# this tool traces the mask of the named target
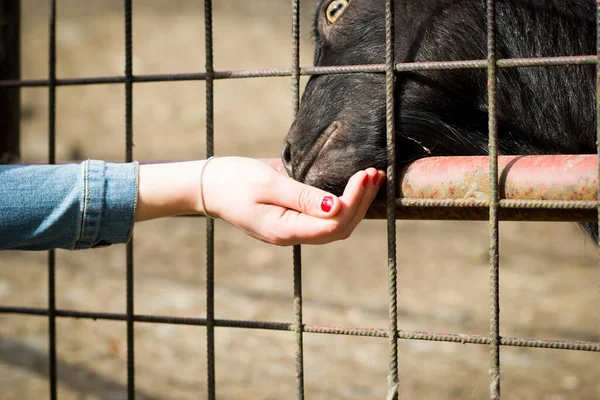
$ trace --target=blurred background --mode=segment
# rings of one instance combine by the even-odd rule
[[[501,223],[501,336],[597,341],[599,317],[597,251],[573,223]],[[447,222],[397,221],[399,329],[487,335],[489,322],[488,222]],[[320,247],[303,246],[304,323],[387,329],[387,244],[385,221],[364,221],[349,240]],[[205,317],[205,224],[202,219],[179,218],[138,224],[135,231],[135,309],[138,314]],[[215,318],[293,322],[292,248],[279,248],[255,241],[222,221],[216,221]],[[215,81],[215,154],[278,158],[282,140],[292,120],[290,77]],[[205,158],[205,86],[203,82],[134,84],[134,158],[140,160],[181,160]],[[216,328],[216,368],[217,396],[221,399],[286,399],[295,397],[294,335],[290,332]],[[60,399],[126,399],[126,323],[58,318],[57,323],[58,382]],[[216,71],[289,67],[291,62],[291,5],[285,0],[220,0],[214,2],[214,61]],[[205,63],[203,1],[193,0],[146,0],[133,2],[133,74],[203,72]],[[387,388],[388,344],[386,339],[304,334],[306,399],[384,399]],[[136,385],[139,399],[197,399],[206,397],[206,328],[140,323],[136,324]],[[124,75],[124,21],[122,0],[59,0],[58,5],[57,46],[58,78]],[[62,87],[57,88],[57,152],[59,161],[91,158],[119,161],[125,158],[124,88],[123,84]],[[400,340],[401,399],[479,399],[488,397],[489,350],[487,346]],[[598,354],[585,352],[502,347],[502,394],[510,399],[595,399],[600,397]],[[125,245],[79,252],[57,251],[57,308],[125,313]],[[0,399],[47,399],[47,318],[0,314]],[[47,307],[47,253],[0,252],[0,306]],[[29,79],[48,78],[48,2],[22,0],[22,78]],[[22,88],[22,157],[25,162],[47,160],[47,88]],[[301,64],[311,65],[313,48],[309,34],[315,0],[302,1]]]

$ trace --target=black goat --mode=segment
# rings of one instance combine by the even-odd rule
[[[358,170],[373,166],[382,169],[386,166],[385,133],[385,75],[355,74],[313,76],[306,87],[298,116],[288,134],[282,153],[284,166],[295,179],[339,194],[350,176]],[[595,67],[591,65],[536,67],[499,69],[497,77],[497,110],[500,154],[520,154],[595,153]],[[486,71],[478,69],[456,69],[398,73],[395,84],[397,161],[399,167],[420,157],[444,155],[485,155],[488,151],[488,131]],[[496,45],[498,58],[546,57],[596,54],[595,3],[591,0],[498,0],[496,6]],[[408,62],[486,59],[486,0],[395,0],[395,62]],[[315,53],[314,64],[320,66],[385,63],[385,0],[320,0],[314,22]]]

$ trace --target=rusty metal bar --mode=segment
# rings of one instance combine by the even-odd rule
[[[589,202],[585,201],[579,202],[541,201],[499,200],[498,220],[509,221],[558,221],[581,222],[596,220],[597,201]],[[409,220],[489,220],[489,200],[442,200],[420,199],[396,199],[396,219]],[[384,219],[386,214],[386,206],[380,202],[375,202],[370,208],[367,214],[366,219]]]
[[[125,162],[133,162],[133,49],[132,26],[132,0],[124,0],[124,19],[125,51],[125,86]],[[127,317],[126,321],[127,351],[127,392],[128,400],[135,400],[135,355],[134,302],[134,238],[132,236],[126,246],[126,313]]]
[[[207,385],[208,399],[212,400],[216,399],[216,395],[215,334],[214,330],[215,326],[214,295],[214,269],[215,253],[214,248],[215,226],[213,218],[206,218],[206,289],[207,303],[206,307],[207,313],[207,377],[208,381]],[[206,159],[214,155],[214,73],[213,50],[213,39],[212,0],[205,0],[204,4],[205,30],[205,57],[206,81]]]
[[[596,342],[510,337],[502,337],[500,343],[503,346],[537,348],[594,352],[600,352],[600,343]],[[398,338],[404,340],[416,340],[470,344],[489,345],[491,339],[487,336],[457,333],[446,333],[398,330]],[[337,326],[303,324],[303,331],[307,333],[384,338],[389,338],[388,329],[378,328],[364,328]],[[282,331],[294,331],[294,323],[290,322],[215,319],[214,324],[219,327]],[[206,326],[207,322],[206,318],[186,317],[174,317],[170,316],[138,314],[134,316],[135,321],[141,323],[156,323],[172,325]],[[57,317],[68,318],[119,321],[126,321],[128,315],[117,313],[100,313],[61,309],[56,311]],[[48,310],[43,308],[23,307],[0,307],[0,313],[35,316],[48,316]]]
[[[214,220],[210,218],[206,218],[206,291],[207,303],[206,307],[207,313],[207,389],[208,399],[212,400],[216,399],[216,383],[215,342],[215,330],[214,292],[215,230]],[[214,82],[213,39],[212,0],[204,0],[205,34],[206,102],[206,160],[214,155]]]
[[[397,400],[399,396],[398,349],[398,338],[397,287],[396,227],[395,208],[394,201],[396,197],[396,134],[395,121],[396,117],[395,102],[395,76],[394,27],[394,0],[387,0],[385,11],[386,53],[385,75],[386,91],[386,122],[387,180],[386,193],[387,197],[386,212],[387,221],[388,273],[388,293],[389,323],[388,327],[389,355],[388,387],[387,400]]]
[[[15,1],[0,1],[0,80],[20,80],[20,0]],[[16,87],[0,89],[0,136],[0,164],[4,164],[17,162],[20,157],[20,89]]]
[[[496,64],[497,68],[552,67],[574,65],[592,65],[597,64],[597,56],[584,55],[578,56],[531,58],[499,59]],[[396,72],[411,72],[429,70],[454,69],[487,69],[487,60],[462,60],[460,61],[440,61],[400,63],[395,65]],[[298,75],[305,76],[331,74],[366,73],[385,73],[385,64],[368,64],[362,65],[301,67]],[[290,77],[292,73],[292,68],[272,68],[268,69],[215,71],[212,77],[216,80],[274,77]],[[207,75],[204,71],[196,73],[158,74],[136,75],[132,78],[134,83],[187,81],[201,81],[207,79]],[[121,84],[125,82],[125,76],[104,76],[102,77],[68,78],[57,79],[56,86],[62,86],[105,84]],[[50,81],[42,79],[30,79],[24,80],[12,79],[0,80],[0,87],[47,87]]]
[[[297,400],[304,400],[304,374],[303,329],[302,288],[302,267],[301,246],[296,244],[293,248],[293,265],[294,309],[294,329],[296,342],[295,355],[296,387],[296,396]],[[291,73],[292,89],[291,93],[292,97],[292,110],[294,120],[297,116],[300,102],[300,15],[300,8],[299,0],[292,0],[292,64]]]
[[[489,329],[490,343],[490,368],[489,372],[490,382],[490,399],[500,400],[500,332],[499,283],[499,219],[498,212],[499,208],[498,165],[498,139],[496,109],[496,54],[495,31],[496,27],[495,12],[495,0],[487,0],[487,66],[488,128],[489,140],[488,144],[489,158],[489,171],[488,178],[490,183],[489,202],[489,222],[490,226],[489,239],[490,274],[490,325]]]

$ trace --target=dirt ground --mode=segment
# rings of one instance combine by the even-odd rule
[[[501,223],[501,334],[505,336],[598,341],[599,313],[597,251],[572,223]],[[445,222],[397,221],[399,328],[409,330],[486,334],[489,326],[488,239],[487,222]],[[385,222],[365,220],[348,241],[303,249],[304,323],[380,328],[387,328],[387,259]],[[195,317],[205,317],[205,231],[202,219],[178,218],[140,224],[135,230],[135,313]],[[216,318],[276,321],[293,321],[291,250],[256,242],[222,221],[216,221]],[[217,154],[277,158],[282,139],[291,122],[290,78],[228,80],[215,83],[215,148]],[[134,157],[139,160],[204,158],[205,94],[202,82],[142,83],[134,85]],[[216,375],[218,399],[287,399],[295,397],[294,334],[287,332],[216,328]],[[63,399],[126,399],[126,332],[124,322],[58,319],[59,398]],[[290,66],[290,4],[275,0],[222,0],[214,2],[215,68],[219,70]],[[206,337],[204,328],[140,323],[135,326],[138,399],[201,399],[206,397]],[[384,399],[387,390],[387,339],[305,334],[306,399]],[[203,2],[144,0],[134,4],[134,74],[201,72],[204,68]],[[121,0],[58,1],[58,77],[121,75],[124,69],[123,9]],[[479,399],[488,397],[488,346],[401,340],[400,347],[401,399]],[[124,158],[124,89],[121,84],[58,88],[58,159],[90,158],[120,160]],[[502,392],[506,399],[595,399],[600,397],[599,354],[583,352],[502,347]],[[78,252],[57,251],[57,308],[125,313],[125,246]],[[42,399],[47,397],[47,319],[40,317],[0,315],[0,399]],[[0,304],[6,306],[47,306],[47,253],[1,252],[0,257]],[[23,78],[47,77],[47,3],[23,0]],[[44,161],[47,153],[47,89],[22,89],[24,161]],[[308,34],[313,0],[302,5],[302,64],[310,66],[312,48]]]

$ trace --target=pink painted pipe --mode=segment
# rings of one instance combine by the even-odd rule
[[[499,199],[528,200],[596,200],[598,192],[598,163],[596,155],[554,155],[550,156],[499,156]],[[398,197],[407,198],[434,199],[472,199],[487,200],[489,195],[489,157],[431,157],[416,161],[405,168],[399,175],[398,180],[402,186]]]

